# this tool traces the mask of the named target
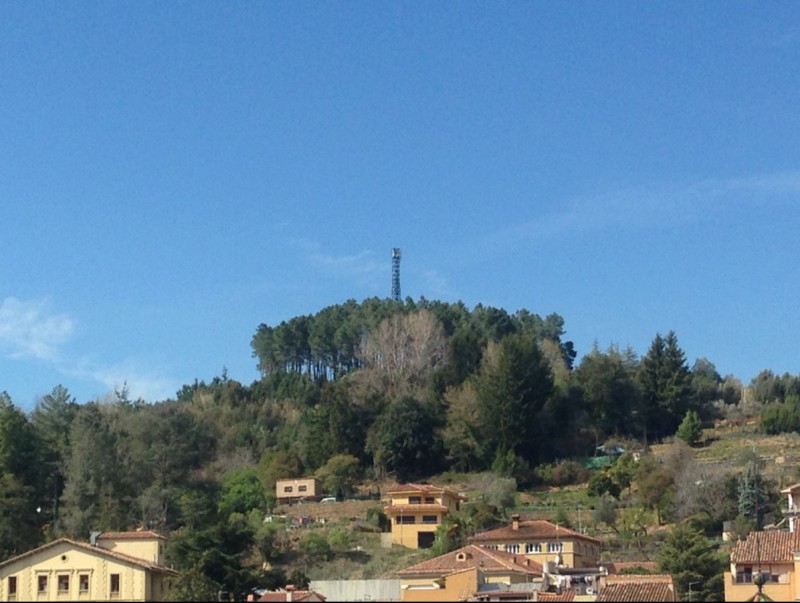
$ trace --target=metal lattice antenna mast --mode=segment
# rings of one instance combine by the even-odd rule
[[[392,289],[391,296],[394,301],[400,301],[401,297],[400,282],[400,268],[401,252],[400,248],[392,248]]]

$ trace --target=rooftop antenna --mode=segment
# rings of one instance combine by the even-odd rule
[[[394,301],[400,301],[401,297],[400,286],[400,268],[401,252],[400,248],[392,248],[392,289],[391,296]]]

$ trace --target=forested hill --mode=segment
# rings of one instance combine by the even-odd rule
[[[475,471],[489,470],[514,477],[521,486],[532,484],[537,466],[560,459],[582,457],[610,438],[628,437],[650,442],[673,435],[686,416],[709,422],[726,405],[740,401],[742,385],[732,377],[721,378],[710,361],[699,359],[690,368],[674,333],[656,334],[649,349],[640,357],[632,350],[591,350],[575,367],[573,343],[564,340],[564,321],[557,313],[543,318],[523,309],[511,314],[501,309],[424,300],[400,302],[372,299],[331,306],[312,316],[299,316],[275,326],[259,325],[251,342],[263,378],[247,386],[222,376],[185,385],[174,399],[151,404],[129,399],[124,389],[113,403],[79,403],[60,385],[40,399],[33,413],[25,414],[3,393],[0,402],[0,559],[62,534],[85,540],[91,530],[119,530],[142,526],[172,534],[172,558],[178,567],[196,567],[209,543],[251,543],[253,538],[226,532],[245,528],[229,519],[237,514],[268,507],[276,478],[315,474],[331,490],[346,491],[389,475],[399,480],[424,479],[444,470]],[[750,387],[754,398],[777,403],[800,392],[797,377],[776,377],[765,370]],[[218,583],[230,582],[229,567],[241,552],[230,551],[214,568],[202,566],[205,577]]]

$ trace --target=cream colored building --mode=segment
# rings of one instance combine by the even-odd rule
[[[322,492],[320,483],[316,478],[311,477],[307,478],[300,478],[280,479],[276,481],[276,498],[278,503],[282,503],[295,501],[303,499],[316,499],[322,497]]]
[[[93,537],[93,543],[79,542],[63,538],[29,551],[0,563],[0,601],[105,601],[114,600],[137,601],[159,601],[164,599],[167,579],[177,573],[165,566],[164,555],[165,538],[153,532],[152,531],[103,533]]]
[[[470,538],[470,543],[511,553],[523,555],[542,564],[553,562],[559,567],[578,568],[597,568],[600,556],[600,541],[586,535],[543,520],[520,521],[520,516],[515,514],[512,518],[511,525],[480,533]]]
[[[426,484],[404,484],[388,489],[385,494],[385,512],[391,523],[392,544],[413,548],[427,548],[433,545],[437,526],[441,525],[448,514],[457,511],[464,497],[450,490]]]

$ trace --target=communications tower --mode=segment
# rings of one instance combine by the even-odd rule
[[[400,301],[401,297],[400,282],[400,268],[401,252],[400,248],[392,248],[392,291],[391,296],[394,301]]]

